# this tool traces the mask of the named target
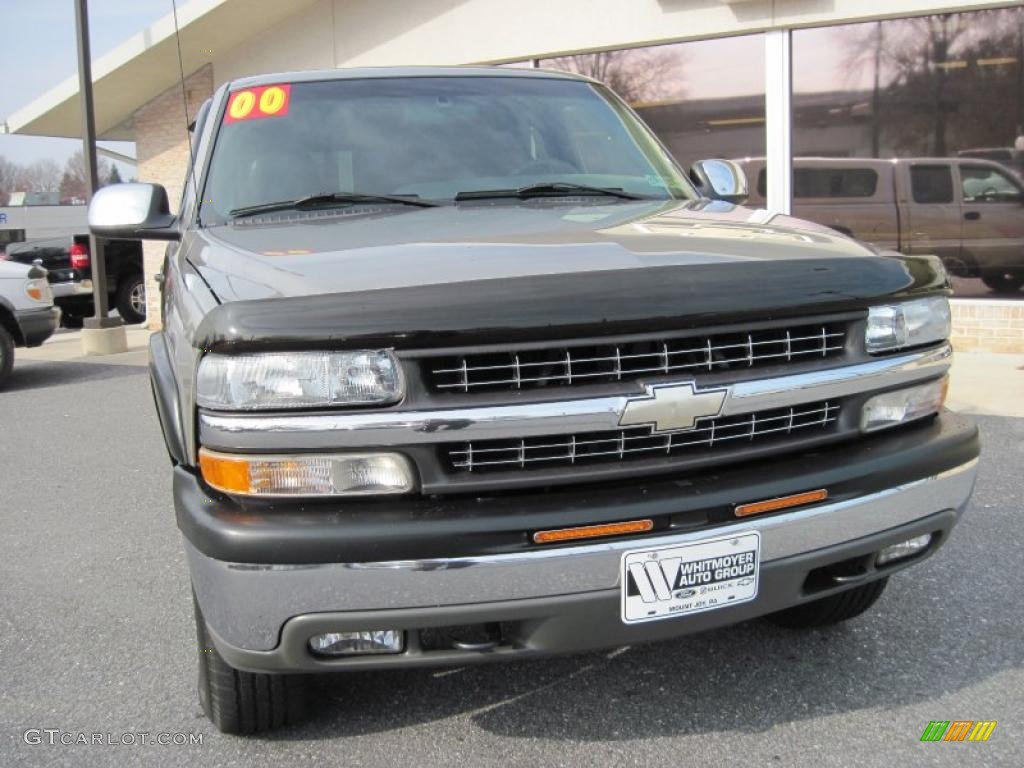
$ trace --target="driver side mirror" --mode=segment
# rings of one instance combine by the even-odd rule
[[[719,200],[739,205],[743,204],[748,199],[748,188],[746,175],[739,165],[729,160],[717,159],[706,159],[694,163],[690,171],[690,177],[702,196],[715,200]]]
[[[166,190],[160,185],[137,183],[120,183],[101,188],[93,196],[88,209],[88,223],[93,235],[109,239],[137,239],[176,240],[180,238],[176,217],[170,213]]]

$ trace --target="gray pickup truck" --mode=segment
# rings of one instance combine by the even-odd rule
[[[986,159],[965,156],[953,158],[878,159],[801,157],[794,160],[793,213],[883,248],[891,248],[907,254],[938,254],[949,272],[958,277],[979,278],[993,291],[1012,294],[1024,286],[1024,181],[1008,166]],[[738,162],[753,183],[749,204],[764,204],[766,187],[765,162],[761,159],[746,159]]]
[[[163,330],[150,338],[150,375],[173,476],[174,505],[189,564],[197,624],[200,701],[221,730],[248,733],[292,722],[300,712],[306,673],[468,664],[661,640],[763,616],[788,627],[812,627],[854,618],[875,603],[891,575],[928,557],[947,540],[972,492],[979,449],[976,426],[942,408],[951,358],[948,280],[938,259],[879,252],[822,226],[740,207],[746,182],[734,163],[705,160],[685,174],[633,112],[599,82],[535,69],[412,68],[280,74],[228,82],[198,112],[194,162],[176,217],[162,188],[138,183],[106,187],[91,201],[90,226],[99,237],[168,240],[161,282]]]

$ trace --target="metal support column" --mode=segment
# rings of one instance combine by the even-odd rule
[[[769,30],[765,35],[765,52],[766,135],[767,147],[766,158],[767,210],[778,214],[790,214],[792,209],[792,35],[789,29]]]
[[[76,20],[79,82],[83,124],[83,157],[86,169],[87,201],[91,199],[99,185],[95,141],[95,129],[87,0],[74,0]],[[90,233],[89,242],[95,316],[84,321],[85,328],[110,328],[124,324],[119,318],[109,318],[108,313],[106,266],[102,242]]]

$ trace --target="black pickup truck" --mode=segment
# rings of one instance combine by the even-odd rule
[[[90,227],[100,237],[165,239],[161,332],[151,335],[149,372],[172,469],[174,502],[196,601],[200,703],[224,731],[251,733],[297,718],[306,673],[465,664],[643,643],[764,616],[797,629],[852,619],[874,605],[892,575],[929,557],[948,539],[972,492],[979,451],[977,427],[943,408],[950,358],[949,282],[937,257],[883,253],[819,225],[742,207],[746,181],[736,164],[708,159],[683,172],[634,113],[601,83],[557,72],[485,68],[415,68],[309,72],[250,78],[226,84],[200,109],[195,129],[195,164],[177,217],[160,186],[127,183],[101,189],[89,208]]]
[[[62,325],[72,328],[81,327],[84,318],[93,315],[92,256],[89,251],[89,239],[87,235],[69,235],[59,237],[33,240],[7,245],[5,259],[12,261],[40,266],[47,269],[55,304],[62,309]],[[109,305],[116,309],[126,324],[142,323],[146,315],[145,285],[143,273],[142,243],[135,241],[106,241],[104,248]]]

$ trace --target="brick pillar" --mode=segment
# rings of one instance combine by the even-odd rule
[[[162,184],[167,190],[172,210],[177,211],[189,162],[189,149],[187,123],[193,120],[200,106],[213,92],[213,66],[207,65],[186,78],[184,86],[188,115],[186,120],[181,84],[174,86],[134,112],[134,123],[139,181]],[[160,329],[159,290],[153,277],[162,267],[166,243],[147,241],[143,245],[148,309],[148,328]]]

